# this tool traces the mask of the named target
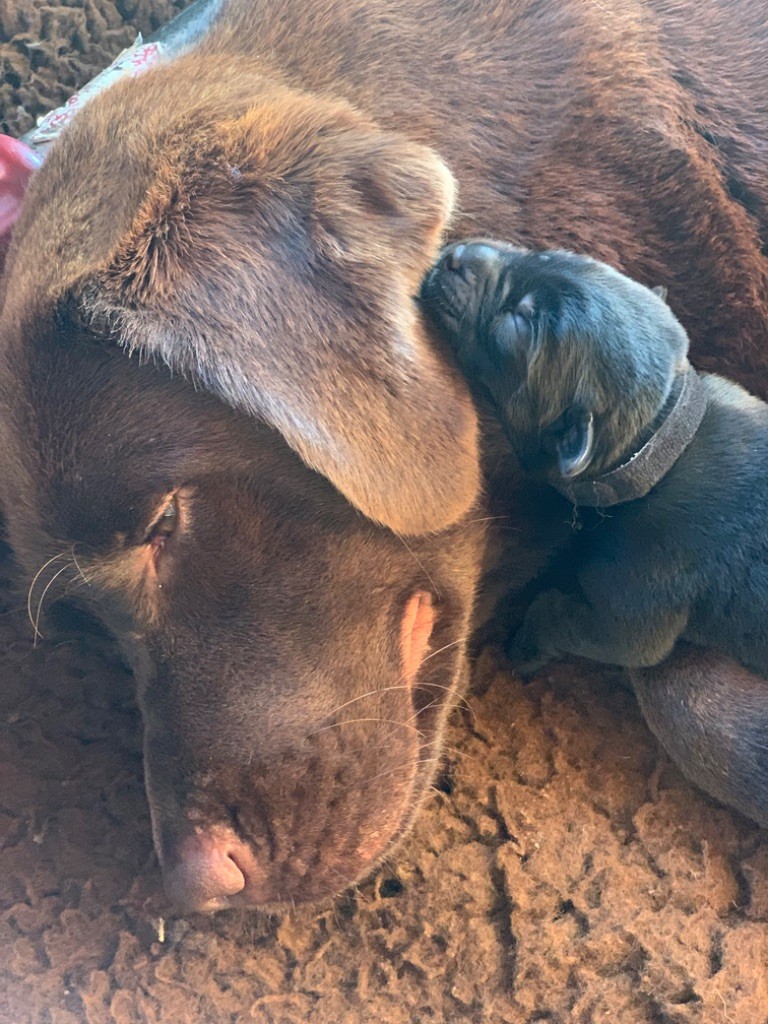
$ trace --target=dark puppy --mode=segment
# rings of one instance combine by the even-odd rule
[[[524,674],[555,658],[571,655],[631,668],[654,666],[666,657],[680,638],[724,652],[763,676],[768,670],[768,407],[734,384],[714,375],[699,377],[687,362],[688,336],[658,293],[591,259],[562,251],[532,252],[497,243],[477,242],[450,247],[424,285],[425,297],[471,379],[490,393],[525,470],[555,486],[577,505],[605,509],[575,542],[578,593],[544,592],[533,602],[509,652]]]

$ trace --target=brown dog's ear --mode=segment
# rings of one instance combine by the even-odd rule
[[[413,299],[421,278],[435,258],[441,231],[453,201],[453,179],[438,157],[426,148],[366,126],[291,121],[294,111],[275,112],[273,103],[268,122],[257,108],[212,136],[209,157],[202,156],[199,138],[188,156],[160,167],[128,234],[115,249],[107,269],[88,291],[89,310],[117,319],[123,346],[162,359],[234,408],[274,426],[310,467],[325,475],[363,514],[401,534],[420,534],[444,529],[459,520],[475,501],[480,484],[476,416],[464,379],[439,355]]]
[[[436,254],[443,230],[453,211],[456,183],[447,167],[434,151],[395,134],[369,129],[339,133],[335,138],[333,149],[326,158],[333,172],[318,183],[314,196],[314,209],[317,226],[325,232],[341,258],[352,259],[366,258],[375,262],[390,256],[397,261],[400,272],[407,276],[409,289],[417,291],[426,269],[425,252]]]

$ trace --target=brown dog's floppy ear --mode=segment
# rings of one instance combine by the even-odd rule
[[[252,112],[210,137],[210,157],[202,158],[199,136],[192,154],[160,166],[128,233],[116,247],[106,270],[87,292],[90,311],[118,318],[121,345],[160,358],[234,408],[274,426],[309,466],[325,476],[365,515],[403,535],[439,531],[458,521],[474,503],[480,486],[476,414],[463,378],[442,359],[429,337],[413,298],[421,277],[436,255],[440,233],[453,200],[452,177],[432,151],[373,129],[342,125],[336,132],[292,123],[290,110],[277,116],[273,108],[267,128],[263,119],[250,131]]]
[[[338,247],[339,255],[354,259],[362,256],[375,261],[391,254],[398,262],[400,271],[408,277],[408,287],[416,292],[426,271],[425,252],[438,252],[442,231],[453,211],[456,183],[447,167],[433,150],[391,133],[368,129],[348,131],[335,135],[333,149],[328,154],[326,168],[334,171],[318,184],[313,195],[316,223]]]

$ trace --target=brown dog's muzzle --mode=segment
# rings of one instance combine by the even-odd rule
[[[202,748],[190,754],[181,743],[165,766],[158,758],[158,743],[147,740],[147,784],[167,896],[184,911],[214,911],[230,907],[267,907],[288,902],[313,902],[332,895],[369,873],[381,857],[406,830],[431,774],[437,737],[433,718],[446,704],[446,689],[419,685],[437,617],[431,595],[418,590],[404,603],[398,640],[400,675],[377,690],[367,687],[326,715],[313,714],[312,700],[297,700],[289,731],[264,730],[237,764],[234,758],[208,760]],[[184,763],[184,795],[180,798],[165,785],[171,762]]]
[[[372,763],[362,746],[346,736],[343,745],[336,740],[350,730],[335,729],[335,739],[319,733],[310,757],[299,764],[290,754],[269,765],[261,764],[242,776],[235,790],[229,786],[233,774],[225,769],[213,774],[206,787],[197,783],[193,807],[187,807],[184,823],[162,853],[165,889],[169,897],[184,911],[213,911],[230,907],[269,907],[277,904],[311,902],[331,896],[367,873],[394,840],[408,813],[419,759],[419,745],[416,739],[397,740],[394,725],[381,725],[379,738],[391,755],[386,765]],[[230,823],[217,822],[212,813],[214,805],[230,817]],[[405,723],[396,731],[405,732]]]

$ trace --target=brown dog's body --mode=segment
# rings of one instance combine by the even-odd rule
[[[761,383],[768,312],[766,278],[768,93],[761,65],[768,38],[751,6],[681,4],[477,3],[342,0],[228,3],[203,46],[93,100],[56,145],[32,187],[7,270],[1,340],[0,496],[12,544],[28,580],[50,559],[37,581],[57,595],[81,572],[77,593],[115,630],[135,668],[146,733],[147,784],[157,846],[169,890],[185,906],[210,908],[316,898],[363,874],[406,829],[435,769],[442,726],[460,679],[482,546],[475,416],[467,392],[422,322],[412,298],[437,249],[453,203],[453,184],[438,151],[460,183],[456,234],[493,233],[519,242],[584,249],[645,281],[666,283],[693,340],[694,358],[754,386]],[[544,562],[557,532],[537,531],[522,502],[515,510],[512,586],[527,581]]]

